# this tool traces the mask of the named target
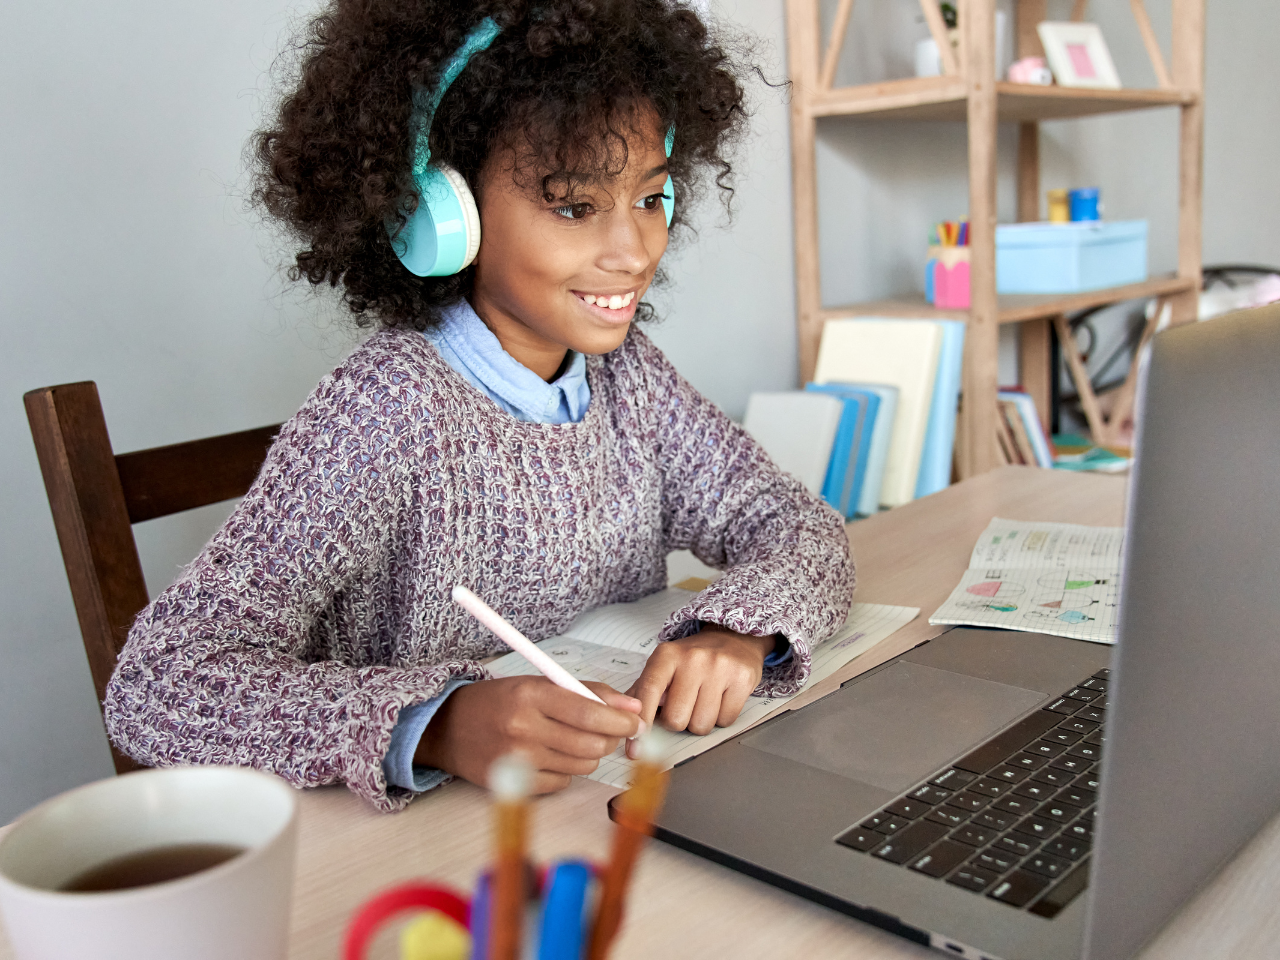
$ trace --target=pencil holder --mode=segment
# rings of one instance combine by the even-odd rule
[[[970,305],[970,248],[966,246],[930,246],[929,251],[929,260],[926,267],[926,300],[941,309],[967,309]]]
[[[349,922],[342,960],[365,960],[368,948],[383,925],[406,914],[418,914],[403,929],[400,936],[401,960],[487,960],[490,948],[488,939],[490,878],[487,873],[480,877],[474,896],[469,900],[450,888],[421,881],[408,882],[385,890],[364,903]],[[600,869],[587,861],[566,859],[537,870],[532,882],[533,894],[528,905],[537,915],[537,949],[531,954],[539,960],[581,960],[591,928],[592,912]]]

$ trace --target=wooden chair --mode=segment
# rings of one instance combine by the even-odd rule
[[[100,706],[109,680],[134,618],[150,602],[131,525],[243,495],[258,473],[279,425],[117,455],[113,452],[95,382],[89,381],[41,388],[26,393],[23,397]],[[135,769],[138,764],[111,747],[117,772]]]

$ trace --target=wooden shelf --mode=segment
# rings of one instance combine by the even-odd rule
[[[998,300],[998,323],[1005,324],[1051,317],[1127,300],[1167,296],[1195,289],[1196,281],[1168,275],[1150,279],[1141,283],[1072,294],[1052,295],[999,295]],[[920,295],[822,309],[820,313],[821,320],[854,317],[873,317],[969,320],[968,310],[940,310],[929,305]]]
[[[967,84],[962,76],[940,76],[923,78],[911,78],[815,92],[808,97],[808,109],[814,117],[843,116],[867,120],[940,120],[965,121],[967,114]],[[1198,99],[1195,91],[1175,89],[1138,89],[1098,90],[996,82],[995,87],[999,122],[1028,122],[1083,117],[1117,112],[1192,104]]]

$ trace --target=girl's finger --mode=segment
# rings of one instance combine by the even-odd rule
[[[723,727],[729,726],[737,720],[750,695],[754,689],[754,685],[747,682],[739,682],[731,685],[725,692],[721,702],[719,715],[716,721],[717,725]]]
[[[663,653],[665,646],[660,646],[649,658],[640,677],[632,687],[630,693],[642,703],[640,718],[644,721],[647,727],[652,728],[658,708],[662,704],[676,667],[676,659]]]
[[[662,711],[662,725],[667,729],[673,731],[682,731],[687,729],[699,696],[699,691],[702,685],[702,677],[700,671],[693,669],[686,663],[674,672],[666,691],[666,699]]]
[[[689,732],[699,735],[705,735],[713,730],[722,711],[724,691],[721,685],[714,681],[703,682],[699,689],[697,699],[688,723]]]

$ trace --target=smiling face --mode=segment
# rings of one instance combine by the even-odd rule
[[[510,356],[549,381],[560,368],[569,349],[591,356],[608,352],[620,346],[667,246],[667,226],[661,200],[667,172],[663,135],[651,110],[638,112],[626,127],[626,164],[617,175],[572,186],[568,193],[552,184],[544,195],[540,179],[531,189],[518,168],[513,150],[496,150],[481,174],[479,196],[482,237],[470,303]]]

